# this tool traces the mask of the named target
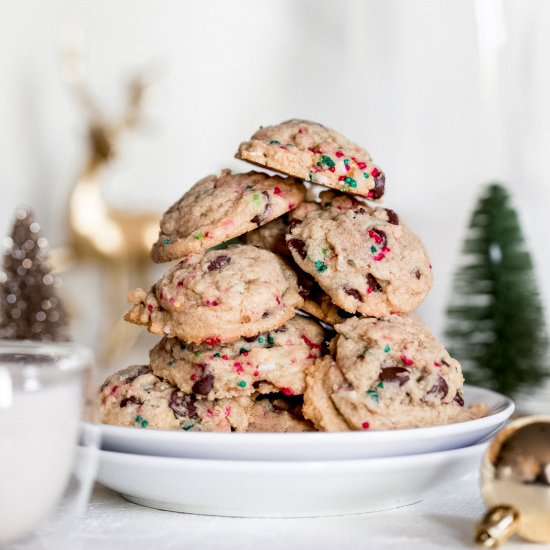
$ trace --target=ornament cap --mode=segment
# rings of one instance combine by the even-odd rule
[[[504,543],[513,535],[518,531],[519,523],[519,514],[517,510],[511,506],[505,505],[500,505],[492,508],[487,512],[477,527],[476,531],[475,542],[487,548],[494,548],[499,546]]]

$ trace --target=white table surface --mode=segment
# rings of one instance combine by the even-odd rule
[[[477,485],[477,479],[472,476],[468,481],[448,486],[446,491],[416,504],[391,511],[340,517],[297,519],[266,519],[232,518],[191,515],[154,510],[130,503],[107,488],[97,485],[84,515],[77,520],[73,528],[57,536],[50,534],[38,534],[29,541],[10,546],[10,550],[204,550],[212,549],[223,550],[298,550],[385,549],[426,550],[447,548],[473,548],[472,540],[475,524],[485,510]],[[550,549],[550,545],[533,545],[514,538],[505,548]]]

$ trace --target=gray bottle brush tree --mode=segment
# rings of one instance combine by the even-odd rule
[[[480,198],[471,217],[468,232],[462,248],[463,260],[455,275],[452,299],[447,310],[448,322],[446,332],[450,353],[462,362],[469,383],[491,388],[508,395],[514,395],[520,390],[539,385],[550,372],[548,361],[548,342],[543,307],[537,287],[532,260],[524,239],[517,214],[512,205],[507,190],[499,184],[490,184]]]

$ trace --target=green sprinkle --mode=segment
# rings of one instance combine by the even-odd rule
[[[375,246],[371,246],[370,251],[371,249],[371,253],[373,253],[377,252],[377,248]]]
[[[390,351],[390,346],[388,345],[386,345],[384,349],[384,353],[385,351],[386,353]]]
[[[194,235],[195,240],[196,239],[199,240],[203,238],[204,238],[204,233],[201,231]]]
[[[369,174],[367,173],[363,173],[363,176],[367,179],[369,178]]]
[[[328,269],[326,264],[323,263],[325,262],[319,261],[315,261],[314,264],[317,272],[323,272],[327,270]]]
[[[273,140],[269,142],[270,144],[275,145],[280,145],[280,142],[276,140]]]
[[[246,387],[247,383],[243,380],[242,379],[239,383],[238,381],[238,386],[240,386],[242,388]]]
[[[255,187],[252,185],[247,185],[246,188],[247,190],[251,190]]]
[[[293,147],[293,144],[289,143],[287,143],[286,146],[289,147]]]
[[[321,250],[323,255],[326,256],[328,252],[328,248],[322,248]]]
[[[335,166],[335,162],[328,156],[324,155],[323,157],[322,155],[321,162],[324,164],[329,167],[333,167]]]
[[[183,426],[183,430],[187,431],[190,430],[193,426],[193,424],[185,424],[187,425]]]
[[[259,343],[264,343],[264,339],[263,337],[259,337],[258,340]]]
[[[172,359],[168,361],[167,364],[170,368],[175,362],[175,359]]]
[[[142,428],[146,428],[148,425],[148,421],[144,420],[141,423]]]
[[[384,388],[384,386],[383,382],[380,382],[377,386],[377,388],[382,389]]]
[[[346,184],[353,188],[355,188],[357,185],[356,181],[352,178],[350,177],[346,177],[344,181],[345,181]]]
[[[201,357],[199,356],[203,353],[199,351],[195,351],[194,353],[195,357]]]
[[[379,397],[378,393],[374,390],[368,390],[366,393],[376,402],[378,403],[379,401]]]
[[[242,348],[239,350],[239,354],[247,353],[249,350],[246,348]]]
[[[349,159],[344,159],[343,163],[347,165],[348,163],[349,165]]]
[[[163,242],[164,245],[166,245],[170,244],[170,239],[164,239]]]
[[[259,129],[263,129],[264,128],[262,124],[261,126],[260,124]]]
[[[142,419],[143,418],[139,415],[135,417],[134,421],[137,423],[141,423]]]
[[[316,164],[318,167],[322,167],[322,163],[321,162],[317,162]]]
[[[259,202],[261,199],[260,200],[260,195],[258,193],[254,193],[252,196],[252,200],[255,202]]]
[[[314,172],[311,172],[310,170],[309,175],[309,181],[311,182],[315,182],[315,176]]]
[[[268,336],[267,340],[268,344],[273,345],[275,342],[273,337],[272,336]]]
[[[216,358],[220,358],[221,357],[221,353],[218,352],[214,354],[215,359]]]

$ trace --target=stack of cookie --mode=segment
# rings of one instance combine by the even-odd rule
[[[417,318],[409,314],[422,302],[432,285],[431,265],[424,246],[391,209],[370,206],[365,199],[378,200],[384,194],[385,175],[365,151],[340,134],[315,123],[294,120],[261,129],[239,147],[236,157],[282,173],[289,177],[253,172],[234,174],[227,170],[199,181],[165,213],[161,221],[159,238],[151,250],[154,262],[179,261],[148,291],[138,289],[129,294],[133,307],[124,318],[164,337],[151,351],[149,365],[131,367],[109,377],[100,390],[102,422],[113,424],[168,429],[223,431],[281,431],[377,429],[431,425],[474,418],[484,413],[482,405],[465,408],[461,395],[463,380],[461,369]],[[307,190],[302,180],[335,189],[321,192],[317,200],[306,200]]]

